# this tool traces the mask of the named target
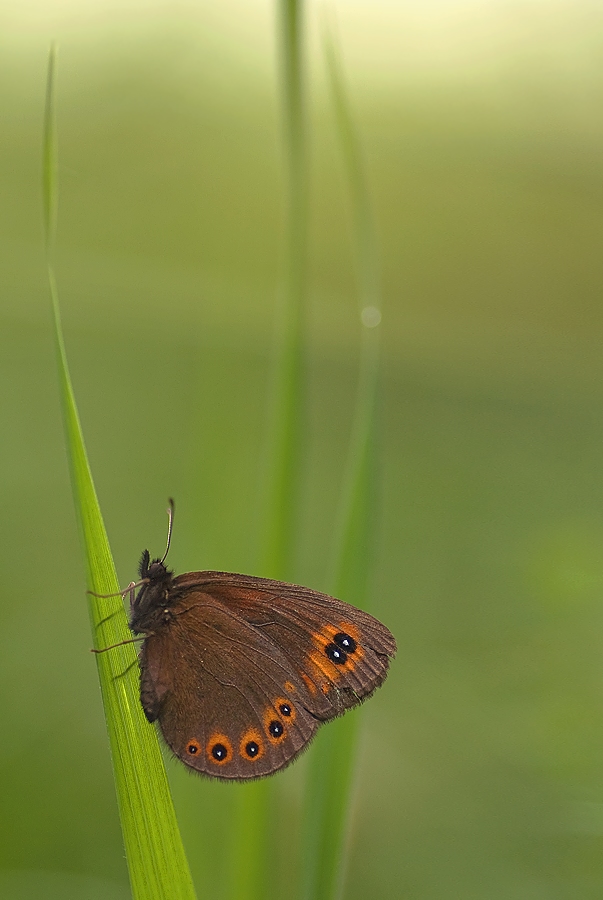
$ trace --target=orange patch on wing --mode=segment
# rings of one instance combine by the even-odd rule
[[[305,673],[301,673],[301,676],[309,691],[312,695],[316,695],[317,691],[316,685],[309,676],[308,677]]]
[[[291,682],[287,680],[284,684],[284,686],[285,690],[289,693],[295,693],[296,691],[295,687]]]
[[[210,735],[206,747],[206,754],[208,759],[212,764],[219,765],[223,765],[231,760],[233,756],[232,746],[227,736],[222,733],[217,732]],[[224,748],[226,752],[223,758],[219,758],[219,750],[220,746]]]
[[[314,651],[308,655],[308,659],[315,668],[319,670],[321,676],[326,677],[329,681],[334,682],[341,678],[342,670],[345,671],[345,665],[337,666],[329,660],[322,647],[320,652]],[[326,647],[328,642],[323,645]]]

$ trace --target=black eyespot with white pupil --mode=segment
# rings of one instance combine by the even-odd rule
[[[336,644],[334,643],[329,643],[325,648],[325,653],[330,661],[337,665],[342,665],[346,663],[347,659],[347,653]]]
[[[195,744],[192,743],[188,745],[187,749],[189,753],[189,754],[194,755],[198,753],[199,749],[199,747]]]
[[[284,728],[281,722],[274,720],[269,723],[268,728],[269,732],[273,738],[280,738],[284,733]]]
[[[281,703],[279,706],[279,710],[282,715],[286,717],[290,717],[292,713],[292,709],[290,705],[286,703]]]
[[[260,750],[259,744],[255,741],[249,741],[245,746],[245,751],[247,755],[251,758],[255,758],[258,754]]]
[[[211,749],[211,754],[216,761],[220,762],[226,759],[228,752],[227,748],[221,743],[215,743]]]
[[[351,636],[344,632],[340,632],[334,636],[333,641],[340,649],[349,654],[351,654],[355,652],[357,648],[357,642]]]

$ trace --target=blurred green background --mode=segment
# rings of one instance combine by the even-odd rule
[[[603,447],[603,7],[587,0],[359,1],[337,4],[339,31],[351,99],[363,143],[378,224],[384,292],[380,519],[372,608],[396,633],[400,650],[387,684],[361,713],[363,723],[346,896],[432,900],[562,900],[603,896]],[[1,235],[2,548],[6,575],[0,641],[1,738],[0,898],[127,898],[129,894],[84,593],[85,587],[65,457],[42,245],[40,155],[46,57],[51,37],[59,40],[58,115],[61,190],[57,268],[68,354],[90,458],[121,582],[132,579],[141,550],[163,551],[166,497],[176,497],[177,513],[171,562],[177,572],[207,567],[257,573],[259,481],[271,361],[273,311],[282,268],[283,180],[274,4],[263,0],[186,3],[4,2],[0,5]],[[312,164],[310,291],[307,328],[308,442],[296,581],[325,588],[329,549],[353,402],[359,337],[349,206],[318,40],[317,6],[308,5],[309,118]],[[236,787],[205,783],[170,765],[177,808],[198,887],[220,898],[219,862],[227,857]],[[303,761],[278,777],[280,815],[298,819]],[[275,861],[275,885],[287,886],[287,856]]]

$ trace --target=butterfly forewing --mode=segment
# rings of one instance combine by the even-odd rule
[[[320,720],[332,718],[365,699],[382,683],[387,673],[389,658],[395,651],[395,642],[389,630],[373,617],[335,598],[294,585],[246,576],[234,576],[227,573],[193,573],[182,577],[188,579],[196,575],[207,580],[205,589],[256,628],[262,630],[287,657],[291,667],[302,678],[309,694],[309,710]]]

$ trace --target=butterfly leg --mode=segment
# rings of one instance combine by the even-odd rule
[[[130,611],[132,614],[135,598],[135,590],[139,585],[135,582],[130,582],[130,583],[124,592],[124,595],[129,592],[130,604]]]

